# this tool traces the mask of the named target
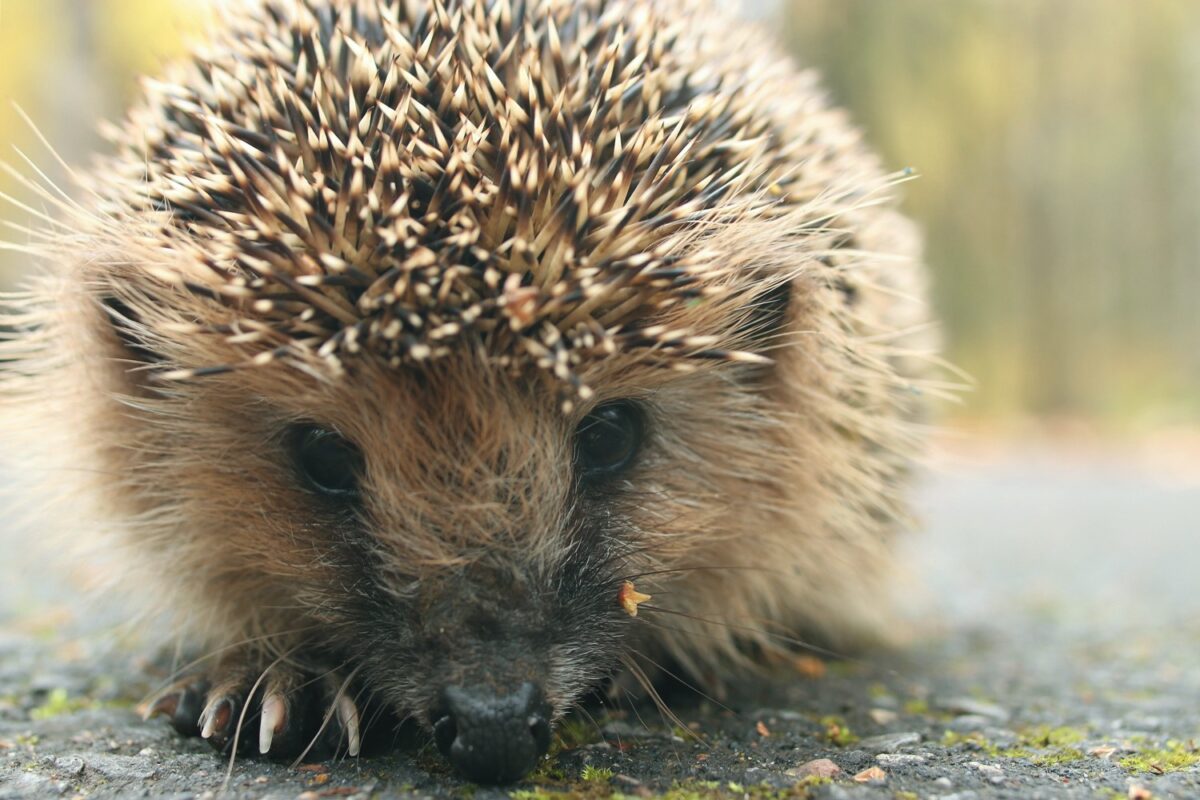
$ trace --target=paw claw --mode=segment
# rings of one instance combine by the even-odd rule
[[[224,662],[210,675],[189,677],[171,686],[149,701],[144,711],[146,719],[164,715],[181,735],[204,738],[214,749],[228,755],[233,747],[241,755],[260,754],[273,759],[291,759],[311,752],[319,755],[343,753],[356,758],[364,749],[368,735],[363,719],[378,717],[378,709],[356,703],[357,689],[350,688],[350,682],[331,672],[318,676],[279,663],[261,671],[254,659],[233,659]]]
[[[262,705],[259,735],[259,754],[266,754],[270,751],[275,735],[284,731],[286,712],[286,706],[283,696],[277,693],[272,693],[266,697]]]
[[[218,696],[211,699],[201,715],[201,738],[212,741],[215,746],[223,747],[227,738],[227,734],[233,720],[235,708],[234,703],[230,698],[223,696]]]
[[[159,716],[175,717],[183,694],[182,690],[169,691],[159,696],[147,707],[142,716],[143,720],[147,721]]]
[[[358,710],[353,700],[343,694],[339,694],[336,700],[336,706],[338,718],[345,733],[347,741],[348,754],[353,757],[359,755],[361,743]]]
[[[203,683],[187,682],[179,682],[164,690],[153,699],[143,713],[143,719],[148,720],[164,715],[176,731],[185,736],[194,736],[199,734],[199,719],[203,708],[202,699],[207,688]]]

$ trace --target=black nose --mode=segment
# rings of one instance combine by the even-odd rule
[[[525,682],[511,694],[499,696],[491,689],[480,687],[465,688],[456,686],[446,688],[441,695],[442,704],[434,714],[434,734],[439,749],[464,776],[477,783],[500,784],[516,781],[533,769],[549,747],[551,738],[550,711],[537,686]]]

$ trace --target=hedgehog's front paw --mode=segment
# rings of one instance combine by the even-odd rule
[[[340,753],[358,756],[361,744],[360,710],[348,693],[348,683],[330,672],[317,677],[278,663],[265,671],[226,661],[210,674],[183,679],[165,690],[149,703],[145,717],[166,716],[174,728],[185,736],[199,736],[209,741],[219,752],[258,753],[281,759]]]

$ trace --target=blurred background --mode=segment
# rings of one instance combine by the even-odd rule
[[[950,359],[973,376],[978,385],[951,414],[963,423],[1025,433],[1052,429],[1123,435],[1185,430],[1200,422],[1200,8],[1194,0],[903,0],[751,0],[746,12],[770,23],[801,63],[819,68],[836,103],[848,106],[891,168],[912,168],[919,177],[903,187],[903,204],[924,230]],[[200,28],[209,0],[0,0],[0,159],[19,162],[13,146],[51,164],[11,104],[19,103],[68,161],[79,163],[102,144],[95,132],[98,118],[115,118],[137,91],[137,77],[181,50],[188,31]],[[0,252],[0,284],[11,286],[26,266],[21,257]],[[0,191],[15,192],[12,180],[0,174]]]

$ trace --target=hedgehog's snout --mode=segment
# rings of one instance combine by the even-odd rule
[[[448,687],[441,692],[440,702],[431,714],[437,746],[456,769],[473,782],[486,784],[501,784],[516,781],[532,770],[547,751],[551,742],[550,709],[540,688],[526,681],[509,694],[499,694],[492,686]]]

